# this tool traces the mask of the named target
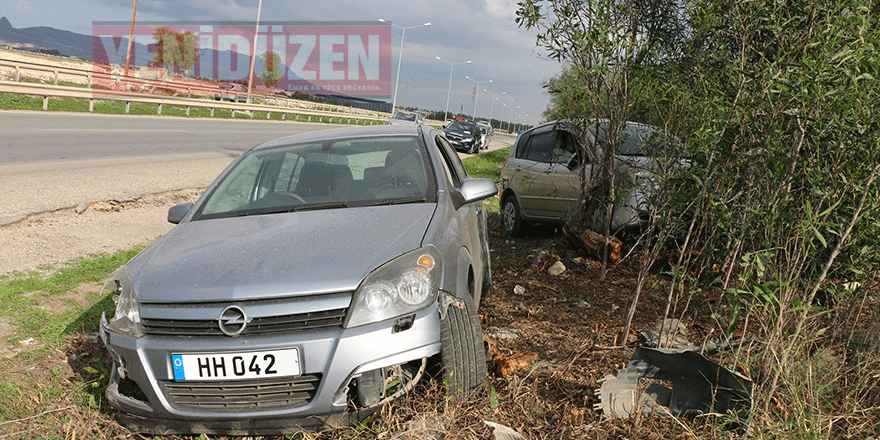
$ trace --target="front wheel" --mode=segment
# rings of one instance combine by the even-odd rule
[[[471,393],[481,391],[485,385],[487,374],[487,367],[482,332],[474,300],[467,294],[463,299],[455,299],[448,305],[445,318],[441,320],[441,358],[443,370],[443,376],[449,393],[456,396],[465,396]]]
[[[521,216],[517,200],[515,196],[511,195],[504,199],[502,208],[501,210],[503,226],[508,235],[513,236],[517,236],[521,230],[523,222]]]

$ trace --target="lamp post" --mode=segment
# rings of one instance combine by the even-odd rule
[[[392,110],[392,114],[396,108],[396,104],[398,85],[402,60],[402,56],[404,43],[405,33],[407,29],[422,27],[426,27],[431,25],[430,21],[420,25],[404,27],[392,23],[380,18],[379,21],[385,23],[387,23],[402,30],[401,41],[399,53],[399,59],[395,81],[394,93],[393,97]]]
[[[490,108],[490,115],[489,122],[490,128],[492,125],[492,121],[494,109],[494,102],[498,100],[498,97],[494,97],[491,103],[492,104]],[[501,95],[506,95],[506,92],[502,92]]]
[[[451,92],[451,86],[453,74],[454,65],[459,64],[469,64],[473,61],[468,60],[463,62],[451,62],[443,59],[436,55],[436,59],[450,64],[449,84],[448,89],[446,107],[444,114],[444,126],[448,117],[448,110]]]
[[[466,75],[465,78],[469,79],[475,83],[474,90],[474,107],[472,115],[473,119],[476,120],[476,112],[477,102],[478,96],[479,84],[486,83],[490,83],[494,80],[490,80],[478,81]]]

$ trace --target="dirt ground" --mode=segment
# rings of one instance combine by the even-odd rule
[[[0,249],[4,249],[0,264],[0,276],[14,272],[28,272],[52,265],[56,266],[73,259],[97,253],[111,253],[161,236],[174,226],[166,221],[168,208],[176,204],[196,200],[203,189],[185,189],[125,200],[110,200],[30,216],[19,222],[0,227]]]

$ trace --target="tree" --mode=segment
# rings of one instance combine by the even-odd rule
[[[262,79],[264,84],[270,88],[274,87],[283,76],[281,72],[281,65],[282,67],[281,57],[276,53],[272,51],[268,51],[260,56],[261,61],[263,65]]]
[[[167,26],[163,26],[156,29],[153,35],[157,48],[153,55],[153,60],[155,65],[167,68],[171,72],[177,72],[183,74],[193,68],[198,58],[197,52],[198,48],[195,37],[190,31],[178,32]]]
[[[544,84],[554,97],[551,115],[572,120],[584,132],[584,145],[589,145],[588,126],[600,124],[607,135],[600,157],[590,157],[598,149],[590,148],[579,152],[582,194],[579,212],[569,224],[581,231],[590,231],[595,212],[603,207],[604,214],[605,247],[610,241],[610,225],[615,203],[614,184],[617,180],[614,161],[619,149],[619,135],[629,118],[633,104],[632,99],[641,96],[632,89],[633,77],[640,67],[661,59],[665,47],[678,45],[683,33],[678,4],[658,0],[602,0],[585,2],[581,0],[550,0],[544,12],[539,0],[526,0],[519,3],[516,22],[522,27],[539,30],[537,45],[547,50],[549,57],[569,64],[561,76]],[[604,280],[607,270],[607,256],[598,279]],[[586,167],[590,163],[589,177]]]

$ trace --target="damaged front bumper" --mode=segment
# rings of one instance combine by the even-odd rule
[[[423,374],[427,358],[441,353],[439,303],[435,303],[429,307],[406,317],[353,328],[329,328],[292,334],[228,337],[205,337],[147,336],[135,338],[112,332],[108,327],[106,318],[102,316],[101,337],[114,362],[106,395],[108,402],[121,412],[116,417],[132,431],[158,434],[199,434],[244,435],[288,434],[303,431],[350,425],[375,412],[381,405],[407,391]],[[283,350],[296,349],[300,356],[301,374],[295,377],[252,380],[188,381],[175,379],[172,355],[183,353],[212,353]]]

